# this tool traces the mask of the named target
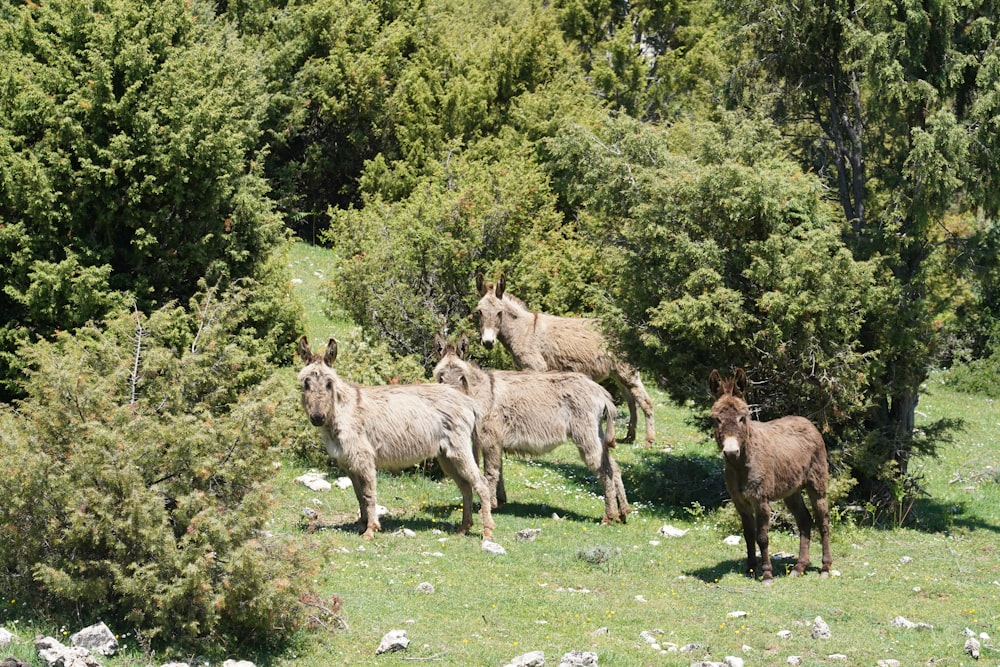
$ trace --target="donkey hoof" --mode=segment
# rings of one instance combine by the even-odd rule
[[[769,574],[763,577],[761,583],[765,586],[772,586],[774,582],[774,581],[773,577]]]
[[[820,574],[820,578],[825,579],[830,578],[831,574],[828,570],[822,570]]]

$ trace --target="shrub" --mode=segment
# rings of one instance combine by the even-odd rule
[[[271,502],[267,484],[278,445],[298,420],[295,401],[272,374],[266,359],[243,328],[248,311],[246,291],[222,294],[208,288],[193,299],[188,309],[168,305],[148,316],[136,310],[115,316],[102,328],[92,325],[22,349],[28,370],[25,399],[0,411],[0,495],[0,587],[58,620],[82,612],[90,619],[117,619],[151,641],[179,647],[207,641],[223,646],[239,637],[241,643],[279,640],[294,627],[299,585],[294,570],[299,561],[285,546],[260,532]]]

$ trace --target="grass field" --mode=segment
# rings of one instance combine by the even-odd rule
[[[873,666],[890,659],[904,665],[1000,665],[1000,580],[1000,410],[992,400],[953,392],[935,375],[918,407],[921,422],[946,416],[964,418],[967,427],[936,459],[914,462],[928,493],[908,511],[913,528],[875,528],[859,514],[837,507],[832,536],[834,577],[820,580],[816,565],[802,579],[784,576],[795,560],[777,557],[773,587],[742,577],[746,547],[723,542],[740,530],[721,481],[722,465],[712,441],[691,424],[692,411],[672,405],[653,388],[659,440],[653,448],[620,444],[616,452],[634,511],[626,525],[603,526],[599,485],[569,444],[538,461],[506,459],[504,474],[510,503],[495,514],[495,539],[507,552],[501,556],[481,549],[479,518],[469,536],[453,534],[460,519],[460,496],[453,482],[413,472],[378,475],[378,502],[388,508],[381,533],[367,543],[353,530],[358,508],[351,490],[311,491],[292,480],[310,467],[305,457],[287,457],[275,481],[277,501],[267,529],[297,544],[313,564],[306,575],[324,600],[341,599],[340,622],[302,633],[295,644],[280,654],[235,656],[274,666],[383,665],[421,664],[502,666],[528,651],[543,651],[547,665],[558,665],[564,652],[593,651],[602,666],[685,665],[737,655],[748,665],[786,665],[790,656],[800,656],[802,665]],[[351,325],[325,317],[316,289],[327,273],[323,250],[297,244],[289,268],[309,315],[308,336],[316,342]],[[405,652],[375,656],[382,635],[394,629],[406,630],[411,643]],[[798,540],[785,525],[771,531],[771,553],[797,553]],[[963,651],[965,629],[986,634],[978,663]],[[104,665],[138,666],[152,663],[133,647]],[[810,629],[817,616],[830,626],[831,638],[813,640]],[[894,627],[897,616],[934,627],[920,630]],[[320,444],[303,416],[303,440],[317,452]],[[311,528],[302,516],[306,506],[320,513],[319,529]],[[524,527],[542,530],[533,542],[515,538]],[[687,532],[668,538],[657,531],[666,524]],[[644,631],[658,639],[659,651],[641,636]],[[419,591],[420,583],[431,583],[434,592]],[[820,559],[818,542],[813,544],[813,562]],[[617,432],[625,431],[622,411]]]
[[[991,400],[951,392],[935,378],[918,406],[922,421],[951,415],[966,420],[966,430],[935,459],[916,462],[928,494],[909,511],[919,529],[879,529],[841,513],[832,530],[835,577],[821,581],[814,566],[805,578],[778,577],[771,588],[743,578],[744,545],[727,545],[723,539],[739,532],[736,517],[727,504],[715,444],[690,424],[690,411],[672,405],[654,389],[659,440],[654,448],[620,444],[617,455],[634,510],[627,525],[601,526],[602,504],[597,483],[569,444],[537,462],[507,458],[504,469],[510,504],[495,514],[496,540],[507,552],[499,556],[482,550],[477,535],[462,537],[452,533],[460,518],[458,489],[448,480],[434,480],[415,473],[379,475],[379,502],[388,508],[381,535],[366,543],[352,530],[358,509],[352,491],[311,492],[291,480],[303,471],[292,460],[284,467],[279,485],[282,499],[271,524],[274,530],[298,533],[320,563],[315,586],[342,599],[345,629],[317,632],[275,665],[400,664],[417,661],[451,665],[503,665],[527,651],[542,650],[549,665],[571,650],[595,651],[601,665],[687,665],[700,660],[739,656],[749,665],[783,665],[791,655],[801,656],[803,665],[876,665],[879,660],[898,660],[901,665],[968,665],[974,662],[963,650],[965,628],[1000,638],[1000,457],[997,444],[1000,410]],[[381,637],[393,628],[406,630],[411,643],[406,653],[374,656]],[[772,532],[772,553],[797,553],[797,539],[786,526]],[[700,647],[685,653],[656,651],[639,635],[655,631],[663,646],[696,644]],[[330,529],[304,531],[301,510],[315,506]],[[810,626],[818,615],[831,626],[830,639],[812,639]],[[1000,652],[984,639],[979,664],[1000,664]],[[934,626],[923,630],[897,628],[890,623],[897,616]],[[542,529],[534,542],[515,539],[522,527]],[[657,532],[665,523],[687,532],[681,537],[664,537]],[[793,559],[776,560],[776,572],[783,573]],[[433,584],[433,594],[417,591],[420,582]]]

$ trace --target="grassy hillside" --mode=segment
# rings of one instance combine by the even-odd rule
[[[345,629],[330,629],[306,638],[295,654],[278,658],[278,665],[381,664],[416,660],[448,665],[503,665],[522,653],[542,649],[549,665],[571,650],[594,651],[602,665],[687,665],[707,657],[741,656],[747,665],[785,664],[788,655],[801,655],[803,664],[872,665],[889,658],[911,665],[935,661],[950,665],[973,664],[963,650],[965,628],[1000,637],[1000,539],[1000,494],[996,435],[1000,411],[991,400],[956,393],[934,380],[920,404],[921,418],[962,417],[968,428],[934,460],[916,462],[929,495],[908,511],[920,529],[881,530],[841,507],[833,529],[834,578],[819,580],[815,567],[801,580],[779,576],[770,589],[742,577],[744,545],[727,545],[723,539],[739,532],[736,517],[727,503],[714,442],[690,424],[691,412],[671,405],[654,389],[659,440],[655,448],[621,444],[616,452],[634,510],[627,525],[599,526],[602,509],[598,484],[569,444],[537,462],[507,458],[504,468],[510,504],[496,514],[496,540],[507,552],[498,556],[481,550],[478,535],[463,537],[452,534],[460,519],[458,490],[448,479],[430,479],[417,473],[379,474],[379,502],[388,508],[381,535],[366,543],[352,530],[358,507],[350,489],[314,493],[291,481],[305,470],[293,461],[284,467],[272,530],[294,532],[315,555],[317,588],[342,600]],[[374,657],[380,638],[391,629],[405,629],[412,643],[406,653]],[[795,554],[799,542],[786,525],[772,531],[772,553]],[[698,644],[694,651],[659,653],[639,636],[654,630],[664,646]],[[814,640],[809,632],[817,615],[831,625],[831,639]],[[310,531],[301,515],[306,506],[318,510],[322,529]],[[934,626],[924,630],[896,628],[890,622],[897,616]],[[299,247],[300,260],[322,264],[322,251]],[[664,537],[657,532],[665,523],[688,532],[681,537]],[[522,528],[542,529],[534,542],[515,538]],[[1000,661],[1000,651],[984,646],[981,658]],[[791,557],[776,561],[777,574],[794,564]],[[433,584],[433,594],[417,591],[421,582]],[[624,409],[619,416],[618,432],[624,431]],[[780,630],[791,630],[791,638],[779,638]]]
[[[300,575],[309,578],[320,597],[312,602],[331,610],[339,599],[339,619],[319,613],[316,629],[302,633],[295,646],[274,655],[232,655],[274,667],[383,664],[504,665],[520,654],[539,649],[552,666],[569,650],[593,651],[603,666],[684,665],[738,655],[746,665],[784,665],[790,656],[800,656],[802,665],[873,666],[886,659],[905,665],[970,665],[975,662],[963,651],[965,628],[994,637],[983,642],[980,664],[998,664],[1000,632],[1000,459],[997,444],[1000,408],[987,398],[956,393],[935,377],[919,406],[920,418],[960,417],[968,428],[936,458],[914,462],[928,494],[907,511],[910,528],[876,529],[867,515],[838,505],[835,511],[832,541],[835,576],[821,581],[814,566],[804,578],[784,577],[799,543],[787,525],[776,525],[771,535],[772,553],[790,555],[775,560],[776,583],[769,588],[743,577],[745,546],[723,541],[740,532],[721,480],[722,463],[708,435],[692,425],[693,411],[672,405],[653,387],[659,440],[653,448],[619,444],[616,454],[634,512],[626,525],[603,526],[599,485],[569,444],[538,461],[507,458],[504,471],[510,503],[496,514],[495,540],[507,551],[501,556],[481,550],[479,515],[471,536],[457,536],[460,495],[453,482],[415,472],[378,475],[378,502],[388,508],[380,535],[366,543],[354,529],[358,506],[351,490],[311,491],[293,479],[317,465],[334,479],[341,473],[326,464],[314,429],[303,419],[298,454],[284,459],[274,487],[278,498],[268,529],[291,540],[312,565]],[[350,322],[325,315],[319,292],[328,272],[328,252],[299,243],[290,257],[289,271],[309,315],[307,334],[314,342],[349,331]],[[138,667],[163,661],[143,655],[133,638],[125,636],[125,650],[103,665]],[[394,628],[407,631],[411,646],[403,653],[375,656],[381,637]],[[830,639],[812,639],[811,626],[821,616],[831,627]],[[891,622],[898,616],[934,627],[921,630],[896,627]],[[32,650],[22,643],[11,652],[38,665]],[[12,628],[24,639],[41,630],[23,623]],[[523,528],[541,529],[534,542],[516,539]],[[686,532],[678,538],[658,533],[665,524]],[[662,648],[654,648],[641,635],[651,632]],[[304,519],[306,507],[319,513],[315,523]],[[624,432],[626,412],[619,412],[618,433]],[[818,542],[813,544],[813,562],[820,561]],[[668,649],[698,645],[687,653]],[[428,582],[434,592],[417,589]]]

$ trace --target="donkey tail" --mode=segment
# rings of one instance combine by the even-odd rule
[[[605,401],[604,412],[604,417],[605,427],[603,443],[605,450],[616,448],[615,431],[615,417],[617,413],[617,408],[611,400]]]

